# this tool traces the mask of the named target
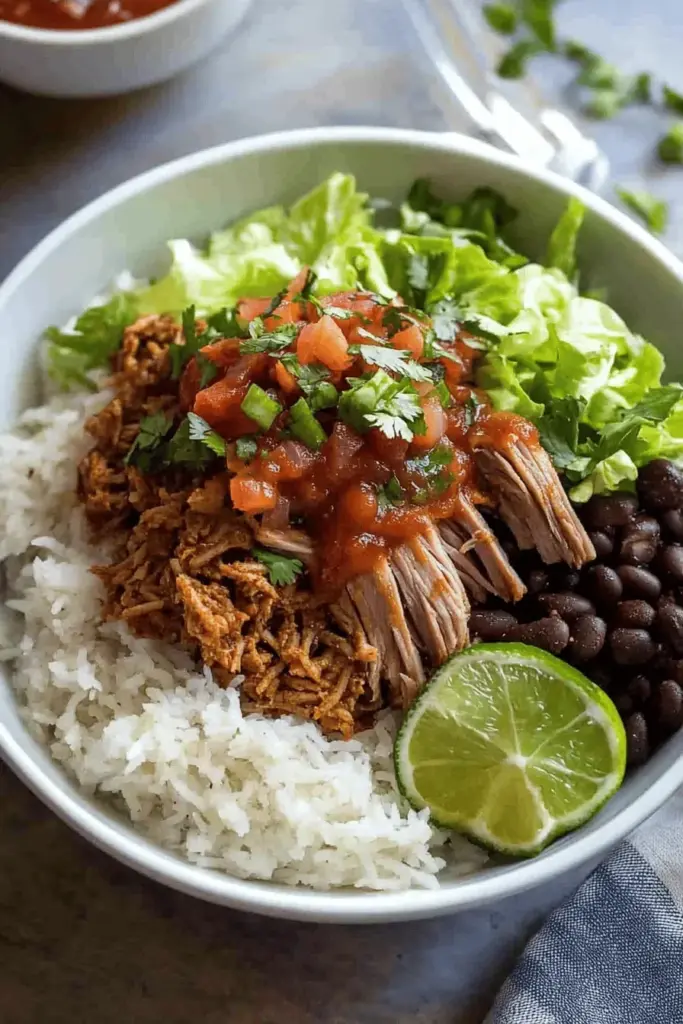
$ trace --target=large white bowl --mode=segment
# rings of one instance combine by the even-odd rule
[[[207,54],[242,17],[252,0],[176,0],[167,7],[147,17],[100,29],[67,31],[30,28],[0,20],[0,81],[27,92],[58,97],[98,97],[126,92],[160,82],[184,71]]]
[[[192,236],[201,240],[209,231],[261,205],[294,199],[336,169],[353,172],[365,190],[394,199],[402,197],[415,176],[429,176],[442,193],[456,197],[481,184],[498,188],[520,209],[519,242],[533,255],[542,255],[547,236],[571,193],[579,196],[590,209],[581,239],[581,260],[587,282],[606,287],[617,310],[664,351],[673,374],[681,373],[683,358],[678,339],[683,316],[683,267],[662,245],[602,200],[550,174],[525,167],[515,159],[470,139],[382,129],[353,128],[300,131],[237,142],[180,159],[120,186],[70,218],[27,256],[0,288],[0,319],[4,334],[0,388],[0,428],[8,427],[36,393],[35,346],[46,324],[62,322],[79,310],[124,267],[142,276],[157,274],[164,267],[164,243],[169,237]],[[491,902],[556,877],[607,850],[655,811],[683,781],[683,734],[675,737],[644,766],[632,774],[600,814],[581,830],[558,841],[537,859],[493,867],[462,881],[444,879],[439,890],[378,893],[347,891],[328,893],[243,880],[194,866],[155,846],[102,806],[86,798],[40,746],[30,738],[20,720],[7,673],[0,684],[0,751],[5,760],[45,803],[84,836],[125,863],[170,886],[214,902],[274,916],[334,922],[376,922],[426,917]]]

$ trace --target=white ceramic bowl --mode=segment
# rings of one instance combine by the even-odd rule
[[[56,97],[96,97],[123,93],[163,81],[185,70],[208,53],[243,16],[252,0],[177,0],[153,15],[102,29],[69,31],[28,28],[0,20],[0,81],[27,92]]]
[[[587,282],[607,286],[611,301],[626,318],[664,351],[672,373],[681,374],[683,357],[678,340],[683,314],[683,268],[663,246],[606,202],[550,174],[525,167],[515,159],[469,139],[392,130],[355,128],[302,131],[246,140],[189,156],[132,180],[85,207],[47,237],[0,286],[0,319],[5,331],[0,380],[0,430],[9,426],[34,395],[36,342],[47,324],[63,322],[82,307],[124,267],[144,277],[162,270],[166,239],[181,236],[205,237],[209,231],[257,207],[298,197],[334,170],[352,171],[367,191],[397,200],[416,176],[430,176],[440,192],[456,197],[481,184],[500,189],[521,211],[518,242],[532,255],[542,255],[548,234],[571,193],[580,196],[589,209],[581,241],[581,260]],[[242,880],[191,865],[139,836],[129,824],[86,797],[24,730],[7,674],[0,685],[0,751],[5,760],[45,803],[85,837],[131,866],[164,883],[207,900],[274,916],[334,922],[378,922],[431,916],[494,901],[557,876],[607,850],[650,815],[683,781],[683,734],[678,735],[626,781],[622,789],[586,827],[560,840],[536,859],[489,868],[463,881],[444,879],[439,890],[380,893],[345,891],[326,893]]]

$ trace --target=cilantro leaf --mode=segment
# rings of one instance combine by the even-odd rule
[[[360,354],[365,362],[416,381],[430,381],[432,377],[430,371],[422,366],[413,359],[408,351],[378,344],[354,344],[349,347],[349,354]],[[373,336],[364,332],[369,338]]]
[[[631,191],[617,185],[614,190],[624,204],[642,220],[643,220],[651,231],[655,233],[661,233],[666,229],[668,218],[668,204],[663,200],[646,191]]]
[[[218,374],[218,366],[200,353],[197,357],[197,362],[200,374],[199,379],[199,386],[200,390],[204,388],[215,379]]]
[[[296,324],[283,324],[271,331],[265,331],[262,318],[257,318],[249,324],[250,338],[241,342],[239,351],[243,354],[266,353],[275,356],[290,346],[297,335],[300,327]]]
[[[557,0],[521,0],[521,18],[523,22],[532,32],[538,41],[546,50],[551,51],[555,50],[555,30],[553,14]]]
[[[387,483],[377,488],[378,509],[383,512],[403,503],[405,499],[404,492],[398,479],[394,473]]]
[[[237,457],[246,463],[250,462],[256,455],[258,450],[258,443],[256,439],[252,437],[245,436],[237,439],[235,445],[235,449]]]
[[[453,461],[453,449],[448,445],[441,443],[424,455],[408,459],[405,464],[406,471],[410,474],[412,480],[421,477],[424,485],[415,489],[410,499],[417,504],[423,504],[433,496],[438,496],[446,491],[454,479],[452,472],[445,470]]]
[[[237,307],[230,308],[224,307],[206,318],[209,331],[213,332],[213,337],[244,337],[246,332],[238,317]]]
[[[73,330],[63,331],[55,327],[49,327],[45,334],[49,342],[47,358],[49,375],[64,389],[77,385],[96,389],[87,376],[88,372],[96,368],[106,366],[121,344],[125,328],[135,320],[138,314],[136,297],[130,293],[120,292],[102,305],[89,307],[76,320]]]
[[[329,381],[330,371],[321,364],[301,364],[295,353],[286,353],[281,356],[281,361],[287,370],[296,377],[299,386],[306,397],[313,412],[335,407],[338,401],[338,392],[334,385]]]
[[[475,392],[471,392],[465,402],[465,425],[468,429],[476,423],[479,408],[483,405],[477,396]]]
[[[426,428],[418,394],[410,381],[404,378],[398,381],[389,376],[384,370],[378,369],[371,377],[348,378],[349,389],[340,395],[339,406],[339,417],[359,432],[364,433],[375,427],[390,438],[401,438],[410,441],[414,435],[424,433]]]
[[[149,459],[139,457],[143,452],[148,456],[159,447],[172,426],[173,418],[162,411],[158,411],[141,419],[138,434],[123,460],[126,465],[132,463],[145,469],[149,469]]]
[[[666,135],[661,138],[658,144],[657,150],[659,157],[663,162],[672,163],[683,164],[683,122],[678,122],[671,127]]]
[[[683,115],[683,95],[664,84],[662,91],[662,96],[665,107],[675,113]]]
[[[213,430],[208,422],[193,412],[189,412],[187,417],[189,422],[189,439],[195,441],[200,441],[216,455],[223,456],[226,454],[226,441],[214,430]]]
[[[518,79],[523,77],[526,72],[528,61],[534,56],[543,51],[544,47],[537,39],[527,38],[519,41],[512,46],[502,58],[498,64],[496,72],[499,77],[506,79]]]
[[[519,20],[519,15],[517,9],[512,4],[505,2],[493,3],[485,4],[483,8],[483,15],[490,27],[500,34],[509,35],[513,34],[517,28]]]
[[[195,467],[202,467],[215,458],[215,453],[200,440],[195,439],[190,436],[190,421],[187,416],[166,444],[163,452],[164,460],[167,464],[183,464]]]
[[[284,287],[274,295],[261,315],[261,321],[272,315],[284,299],[287,293],[287,287]]]
[[[554,399],[549,405],[537,425],[542,446],[550,456],[553,463],[557,469],[563,470],[569,467],[579,455],[579,421],[586,403],[571,397]]]
[[[287,585],[293,584],[297,576],[303,572],[303,563],[298,559],[288,557],[281,553],[270,551],[264,548],[254,547],[251,551],[251,555],[267,567],[270,581],[274,586]]]

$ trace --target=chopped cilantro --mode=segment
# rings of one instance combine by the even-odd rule
[[[296,578],[303,570],[303,563],[298,559],[289,557],[281,553],[254,546],[251,550],[251,555],[267,567],[270,582],[275,586],[293,584]]]
[[[666,85],[664,85],[662,89],[662,98],[666,108],[678,114],[683,115],[683,95]]]
[[[616,185],[615,191],[624,204],[642,220],[643,220],[651,231],[655,233],[661,233],[666,229],[668,217],[668,206],[665,201],[645,191],[631,191]]]
[[[250,337],[240,343],[240,352],[244,354],[265,353],[272,355],[277,355],[291,345],[299,330],[298,324],[283,324],[270,331],[265,330],[262,318],[258,317],[251,321],[249,328]]]
[[[373,428],[377,428],[389,438],[401,438],[410,442],[415,434],[423,434],[426,428],[418,394],[409,380],[404,378],[398,381],[389,376],[384,370],[378,369],[373,375],[348,379],[349,389],[340,395],[339,406],[339,417],[359,432],[364,433]]]
[[[412,358],[407,350],[394,348],[379,344],[356,344],[349,347],[349,353],[353,355],[360,354],[366,363],[377,366],[387,371],[395,373],[414,381],[428,381],[432,379],[429,370],[423,367]],[[362,332],[364,336],[374,337],[366,332]]]
[[[482,404],[475,393],[471,392],[464,404],[465,414],[465,424],[467,428],[469,428],[474,425],[477,419],[478,411]]]
[[[200,372],[199,383],[200,390],[204,388],[215,379],[218,374],[218,366],[200,353],[197,357],[197,364]]]
[[[404,502],[405,498],[403,490],[397,476],[393,474],[387,483],[377,488],[377,492],[378,506],[380,511],[384,512]]]
[[[208,340],[213,340],[217,337],[244,337],[246,332],[239,320],[238,315],[237,307],[230,308],[225,307],[207,318],[208,330],[212,332],[212,337]]]
[[[226,441],[216,431],[212,429],[209,423],[201,417],[194,413],[188,413],[189,431],[189,439],[195,441],[200,441],[215,454],[221,456],[225,455],[226,451]]]
[[[163,452],[163,459],[166,464],[184,464],[195,467],[201,467],[215,458],[215,453],[200,440],[193,439],[190,435],[190,420],[186,417],[179,426],[175,433],[165,445]]]
[[[297,382],[306,397],[313,412],[336,406],[338,401],[338,391],[329,380],[330,373],[328,369],[321,364],[301,364],[294,353],[285,353],[281,358],[281,362],[290,373],[297,378]]]
[[[537,39],[529,38],[517,41],[504,55],[498,64],[496,71],[499,77],[507,79],[518,79],[523,77],[526,72],[528,61],[534,56],[543,51],[544,47]]]
[[[660,158],[663,162],[680,164],[683,163],[683,122],[678,122],[672,126],[666,135],[661,138],[658,144],[657,151]]]
[[[519,14],[517,8],[510,3],[504,2],[493,3],[485,4],[483,8],[483,14],[490,27],[500,34],[509,35],[513,34],[516,30],[519,22]]]
[[[145,417],[140,421],[138,434],[123,460],[127,464],[132,463],[148,471],[150,462],[149,457],[155,449],[159,447],[172,426],[173,419],[161,410]],[[141,458],[141,452],[145,454]]]
[[[235,446],[236,455],[241,460],[246,463],[250,462],[256,455],[258,450],[258,443],[256,439],[252,437],[245,436],[237,439]]]
[[[402,330],[407,326],[413,325],[423,329],[425,326],[425,314],[419,310],[409,306],[397,306],[393,305],[387,307],[383,315],[382,320],[383,326],[387,328],[390,337]]]
[[[121,345],[124,329],[135,320],[138,311],[135,297],[129,293],[123,292],[114,296],[106,303],[88,308],[78,317],[72,330],[62,331],[55,327],[49,327],[46,333],[49,344],[47,358],[50,376],[64,389],[75,385],[97,390],[86,374],[93,369],[106,366]]]
[[[406,471],[414,477],[421,476],[425,482],[425,486],[415,489],[410,500],[417,504],[423,504],[433,496],[438,496],[446,491],[455,478],[450,471],[446,471],[446,467],[450,465],[453,459],[453,449],[447,445],[438,445],[424,455],[415,457],[406,461],[405,465]]]
[[[261,321],[270,316],[271,316],[284,299],[287,293],[287,288],[285,287],[275,294],[264,311],[263,312],[260,317]]]

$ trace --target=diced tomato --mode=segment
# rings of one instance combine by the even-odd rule
[[[337,421],[334,425],[331,435],[323,446],[322,453],[325,457],[331,480],[336,481],[343,478],[354,466],[356,456],[363,447],[364,441],[360,435],[341,421]]]
[[[278,498],[277,490],[273,484],[264,480],[257,480],[245,473],[233,477],[230,483],[230,494],[234,508],[241,511],[255,514],[272,509],[276,506]]]
[[[318,361],[333,371],[343,370],[350,365],[347,340],[339,326],[330,316],[325,315],[317,323],[305,325],[300,332],[296,345],[297,355],[302,364],[309,364]]]
[[[394,348],[401,349],[409,351],[414,358],[419,360],[422,357],[424,349],[424,337],[422,332],[417,325],[413,324],[396,333],[391,339],[391,343]]]
[[[317,460],[316,454],[304,445],[295,441],[285,441],[273,449],[266,458],[262,459],[259,471],[264,478],[284,482],[288,482],[301,479],[309,473]]]
[[[208,422],[218,433],[227,438],[237,437],[254,432],[254,422],[242,412],[240,407],[250,384],[267,370],[268,356],[259,354],[243,356],[229,369],[224,377],[197,393],[194,404],[194,412]]]
[[[268,298],[242,298],[237,304],[237,309],[239,317],[249,322],[255,318],[260,316],[266,311],[272,301]]]
[[[425,419],[426,433],[422,435],[414,435],[412,446],[419,449],[431,449],[440,441],[446,431],[447,421],[444,410],[437,396],[433,396],[422,399],[421,403]]]
[[[217,365],[227,367],[233,365],[239,357],[240,353],[240,339],[236,338],[227,338],[216,341],[215,343],[202,347],[201,354],[207,359]]]
[[[181,408],[184,412],[192,409],[196,396],[199,391],[200,383],[200,372],[198,367],[196,358],[192,357],[186,365],[181,376],[179,386],[179,396]]]
[[[405,460],[410,442],[400,438],[389,438],[378,429],[373,429],[368,433],[367,437],[373,450],[379,459],[380,459],[389,466],[393,468],[401,466]]]
[[[297,380],[295,376],[289,372],[280,360],[276,361],[272,370],[272,375],[276,383],[288,398],[293,398],[299,391]]]
[[[376,524],[378,509],[377,495],[374,487],[364,482],[358,482],[348,487],[342,495],[339,506],[339,514],[344,522],[351,522],[360,532],[371,531]]]

